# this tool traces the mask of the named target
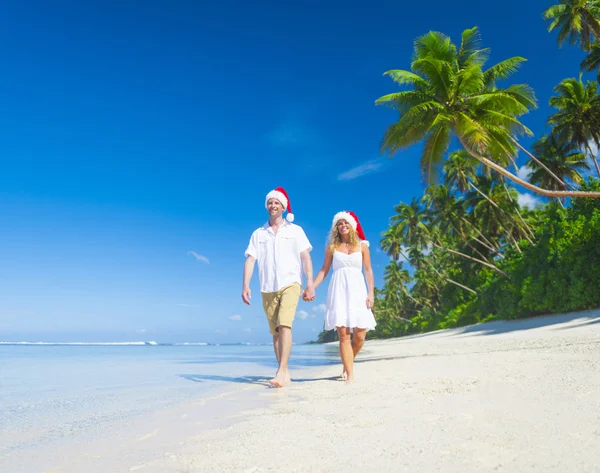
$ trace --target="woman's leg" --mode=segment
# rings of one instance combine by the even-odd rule
[[[353,331],[352,346],[354,359],[362,348],[364,344],[365,339],[367,330],[360,328],[354,328]]]
[[[346,383],[353,382],[353,358],[354,358],[352,346],[351,341],[350,329],[345,327],[336,327],[338,332],[339,340],[339,345],[340,355],[346,375]]]

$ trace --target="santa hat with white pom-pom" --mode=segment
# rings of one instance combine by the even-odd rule
[[[336,227],[336,226],[340,220],[344,220],[348,222],[352,228],[356,231],[357,235],[363,244],[369,247],[369,242],[367,241],[363,230],[359,220],[355,213],[348,211],[342,211],[335,214],[332,224],[332,229]]]
[[[271,191],[267,194],[265,202],[265,207],[269,200],[273,198],[277,199],[281,203],[284,208],[288,212],[285,218],[290,223],[294,221],[294,215],[292,211],[290,200],[287,193],[283,187],[277,187]]]

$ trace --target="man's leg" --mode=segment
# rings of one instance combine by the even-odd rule
[[[283,289],[280,294],[278,316],[279,346],[279,367],[275,377],[270,382],[273,386],[280,387],[284,386],[290,382],[291,378],[288,367],[288,364],[292,346],[292,326],[295,316],[296,309],[300,298],[301,288],[300,284],[294,284]]]
[[[280,364],[280,353],[279,338],[279,334],[277,333],[273,335],[273,344],[274,350],[278,365]]]
[[[279,326],[279,366],[275,377],[271,382],[272,385],[278,387],[283,387],[291,381],[291,377],[289,371],[288,364],[292,346],[292,332],[291,327],[283,326]]]
[[[277,331],[277,314],[279,302],[279,298],[277,293],[261,293],[262,297],[263,309],[269,324],[269,329],[273,339],[273,346],[278,365],[279,365],[280,356],[279,341],[279,335]]]

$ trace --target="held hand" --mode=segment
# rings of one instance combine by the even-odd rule
[[[250,288],[244,288],[242,294],[242,299],[245,304],[250,305],[251,305],[251,292]]]
[[[370,294],[369,294],[366,300],[366,305],[368,309],[372,309],[374,305],[374,296]]]
[[[314,300],[316,296],[315,291],[313,287],[308,287],[304,290],[303,295],[303,299],[305,302],[309,302]]]

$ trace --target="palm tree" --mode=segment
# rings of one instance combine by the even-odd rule
[[[516,213],[518,206],[516,196],[510,196],[510,190],[505,190],[495,178],[483,176],[479,176],[478,181],[479,189],[474,189],[466,195],[466,203],[472,210],[474,222],[490,240],[495,241],[504,236],[507,242],[515,246],[520,253],[520,250],[517,240],[523,237],[533,243],[525,231],[518,223]]]
[[[479,263],[490,268],[506,277],[508,276],[496,266],[484,260],[473,257],[466,254],[443,245],[440,239],[440,236],[435,228],[428,228],[424,220],[425,212],[420,207],[414,198],[410,205],[402,203],[396,207],[397,215],[392,217],[392,222],[399,227],[400,234],[403,235],[403,243],[407,246],[420,250],[426,249],[432,246],[437,248],[443,251],[471,261]]]
[[[559,3],[550,7],[543,13],[544,19],[551,20],[548,30],[550,32],[558,28],[558,40],[560,46],[568,39],[571,44],[580,43],[582,49],[589,50],[590,46],[594,39],[600,39],[600,0],[560,0]]]
[[[397,227],[397,233],[402,239],[401,241],[407,246],[413,246],[417,248],[427,248],[427,242],[423,239],[424,231],[426,230],[425,225],[422,220],[423,214],[423,210],[418,200],[414,197],[409,205],[402,202],[394,208],[396,213],[391,219],[392,225]]]
[[[548,124],[553,125],[553,133],[557,138],[559,142],[571,143],[580,149],[585,149],[593,160],[598,174],[600,177],[600,168],[589,142],[593,142],[600,148],[600,96],[597,92],[598,84],[592,81],[588,81],[584,84],[580,76],[579,80],[571,77],[562,81],[553,89],[558,94],[550,98],[550,105],[559,110],[548,118]]]
[[[460,191],[464,193],[468,190],[474,191],[493,205],[497,205],[488,196],[477,187],[478,181],[478,177],[476,173],[476,167],[473,162],[479,163],[464,150],[459,150],[451,153],[444,166],[445,179],[447,184],[457,186]],[[521,225],[517,224],[517,226],[522,226],[530,233],[529,236],[525,235],[527,239],[531,241],[529,237],[534,237],[533,233],[523,219],[517,207],[513,205],[517,218],[521,221]],[[481,232],[476,225],[469,221],[469,225],[474,229],[477,234],[489,244],[494,246]],[[540,166],[549,171],[553,178],[562,183],[563,182],[541,163]],[[511,195],[505,184],[504,187],[510,200]],[[532,159],[539,161],[533,155]],[[499,252],[498,256],[503,256]]]
[[[600,83],[600,43],[598,39],[594,44],[591,45],[588,55],[581,63],[581,69],[588,72],[597,71],[597,82]]]
[[[476,179],[477,173],[477,168],[482,164],[463,149],[451,153],[447,159],[443,168],[446,186],[454,187],[461,193],[466,193]]]
[[[395,298],[399,298],[401,294],[407,294],[408,290],[407,287],[411,280],[408,270],[403,269],[403,262],[390,262],[385,269],[383,278],[386,284],[386,288],[389,292],[389,294],[393,294]]]
[[[456,136],[465,149],[480,162],[526,188],[543,195],[562,197],[600,197],[600,192],[558,191],[539,188],[511,173],[504,168],[516,155],[519,144],[516,138],[518,134],[532,135],[532,132],[517,119],[536,105],[534,94],[527,85],[513,85],[503,89],[496,87],[496,81],[509,77],[525,59],[518,57],[507,59],[484,70],[489,50],[480,48],[478,28],[463,31],[461,44],[458,49],[445,34],[431,32],[415,40],[415,54],[410,70],[392,70],[385,73],[400,85],[410,85],[412,89],[385,95],[375,102],[379,105],[388,105],[400,112],[399,121],[388,128],[383,138],[382,149],[391,155],[424,140],[425,144],[421,160],[421,168],[427,180],[432,182],[449,146],[452,136]]]
[[[404,237],[399,227],[395,225],[391,225],[382,233],[381,248],[385,251],[387,255],[395,261],[399,260],[402,248],[402,244]]]
[[[553,173],[560,177],[564,181],[567,179],[576,184],[580,183],[582,179],[580,171],[588,171],[590,168],[586,161],[586,156],[571,142],[562,142],[553,134],[543,136],[538,142],[533,145],[533,150],[543,164],[551,169]],[[559,185],[534,161],[530,160],[526,165],[532,172],[529,179],[532,183],[549,188],[554,188],[558,189]]]
[[[487,256],[482,254],[478,249],[471,245],[470,240],[472,239],[493,253],[497,253],[497,248],[492,245],[467,218],[462,199],[457,199],[450,191],[446,185],[438,185],[427,188],[422,200],[427,206],[427,214],[430,224],[436,227],[444,234],[465,243],[466,245],[485,259]],[[483,241],[472,235],[473,231],[483,237]]]

